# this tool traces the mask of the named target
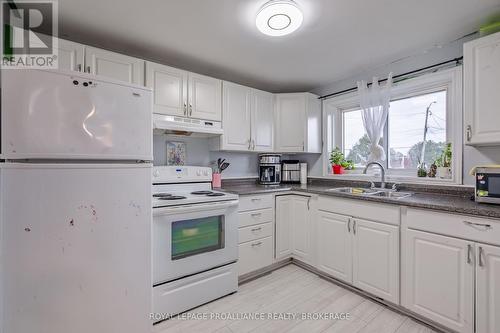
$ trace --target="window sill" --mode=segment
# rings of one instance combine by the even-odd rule
[[[435,186],[444,185],[462,185],[454,179],[443,179],[423,177],[418,177],[398,175],[386,175],[386,182],[391,183],[421,184],[430,185],[437,185]],[[347,173],[339,175],[329,174],[325,176],[321,177],[312,177],[310,178],[323,179],[335,179],[342,180],[363,181],[367,181],[380,182],[380,175],[374,174],[360,174],[355,171],[351,173]]]

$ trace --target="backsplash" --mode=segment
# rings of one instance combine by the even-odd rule
[[[205,138],[196,138],[184,136],[166,135],[153,135],[154,166],[167,164],[167,141],[182,142],[186,143],[186,164],[200,166],[213,166],[210,164],[220,158],[224,159],[231,164],[223,173],[223,179],[234,178],[258,177],[258,153],[232,152],[218,152],[209,150],[209,141]]]

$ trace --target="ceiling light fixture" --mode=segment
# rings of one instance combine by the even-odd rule
[[[271,36],[283,36],[291,33],[298,29],[301,25],[303,20],[303,14],[294,1],[290,0],[273,0],[266,3],[260,10],[256,18],[256,26],[262,33]]]

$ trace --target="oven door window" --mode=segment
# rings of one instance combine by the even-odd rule
[[[176,260],[203,253],[213,251],[224,248],[224,216],[214,216],[210,217],[207,217],[195,219],[178,221],[172,223],[172,247],[171,251],[172,255],[172,260]]]

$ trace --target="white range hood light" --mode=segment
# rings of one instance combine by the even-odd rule
[[[153,129],[156,134],[167,134],[198,137],[208,137],[219,136],[223,134],[221,122],[188,118],[157,114],[153,114]]]
[[[303,14],[294,1],[288,0],[274,0],[266,3],[260,10],[256,18],[256,26],[262,33],[271,36],[283,36],[291,33],[298,29],[301,25],[303,20]]]

